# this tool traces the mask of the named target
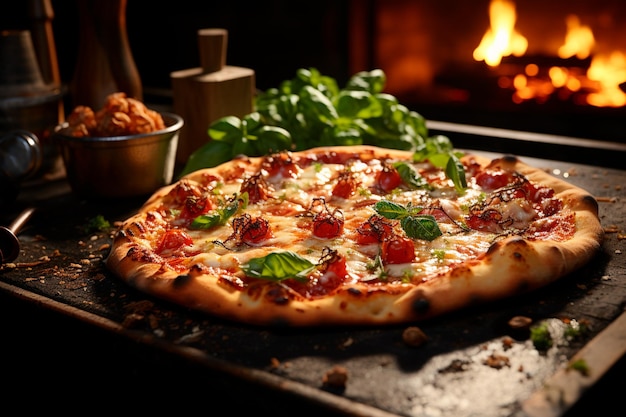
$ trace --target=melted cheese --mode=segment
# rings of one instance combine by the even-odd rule
[[[254,246],[241,245],[233,237],[233,220],[239,213],[222,225],[208,230],[187,230],[194,244],[184,248],[190,263],[200,263],[212,268],[218,268],[242,275],[239,266],[256,257],[262,257],[272,252],[292,251],[315,264],[319,262],[325,248],[332,248],[345,257],[350,278],[364,282],[421,282],[487,251],[497,236],[491,233],[468,229],[465,224],[470,208],[485,200],[485,194],[469,180],[470,187],[460,196],[442,173],[428,172],[435,185],[433,189],[410,189],[403,187],[382,196],[375,188],[376,173],[382,169],[382,163],[377,160],[367,162],[357,161],[348,167],[358,185],[357,191],[348,199],[332,197],[332,191],[340,174],[347,169],[343,164],[327,164],[313,163],[301,168],[298,178],[284,178],[277,176],[266,178],[272,196],[269,200],[249,205],[243,211],[252,218],[259,217],[267,220],[271,230],[271,237]],[[384,199],[403,205],[435,210],[442,235],[431,241],[415,239],[415,260],[410,263],[382,265],[379,257],[382,246],[378,243],[359,245],[355,240],[357,228],[375,213],[374,203]],[[314,214],[311,210],[314,199],[321,199],[330,212],[339,210],[344,221],[343,232],[337,237],[330,239],[317,238],[312,234]],[[532,204],[522,199],[514,199],[508,202],[494,201],[487,208],[497,210],[504,218],[513,220],[507,227],[520,230],[528,227],[538,218]],[[223,182],[210,191],[217,206],[239,192],[243,179],[258,173],[253,166],[231,181]],[[389,220],[396,235],[405,234],[398,220]],[[174,225],[181,221],[172,213],[169,218],[157,220]],[[428,168],[427,164],[413,164],[416,170]]]

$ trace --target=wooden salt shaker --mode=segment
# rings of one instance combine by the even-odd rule
[[[183,117],[184,125],[180,132],[176,160],[180,164],[185,164],[189,156],[195,151],[210,140],[208,133],[209,126],[214,121],[225,116],[232,116],[243,117],[253,111],[253,99],[255,88],[255,72],[251,69],[226,65],[227,35],[227,29],[199,29],[198,35],[199,52],[201,67],[175,71],[170,74],[172,83],[174,112]]]

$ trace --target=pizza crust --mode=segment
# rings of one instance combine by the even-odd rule
[[[473,158],[483,166],[500,164],[521,173],[533,181],[554,189],[557,195],[576,215],[576,231],[573,238],[563,241],[533,241],[513,236],[497,241],[479,258],[457,267],[418,285],[410,284],[377,285],[351,284],[338,290],[329,297],[309,299],[292,295],[287,302],[284,292],[289,290],[279,284],[260,285],[257,291],[241,291],[218,276],[194,271],[179,273],[164,270],[161,264],[139,253],[129,227],[136,220],[142,220],[146,213],[155,208],[175,185],[170,185],[154,193],[134,217],[126,221],[114,239],[111,251],[106,260],[107,267],[128,284],[142,291],[184,307],[205,312],[227,319],[254,325],[282,326],[385,325],[411,322],[428,319],[473,305],[518,295],[547,285],[582,267],[596,254],[601,245],[603,233],[598,216],[597,201],[585,191],[538,169],[525,164],[515,157],[508,156],[491,161],[486,158],[474,155],[468,155],[463,158]],[[321,148],[303,152],[351,152],[366,158],[383,154],[392,157],[411,157],[408,152],[364,146]],[[190,174],[184,178],[195,179],[215,171],[210,167]],[[261,158],[243,158],[246,164],[260,164]]]

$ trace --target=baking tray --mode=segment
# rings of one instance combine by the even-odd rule
[[[36,206],[36,212],[19,234],[23,248],[17,260],[0,268],[0,291],[35,308],[53,312],[96,328],[113,337],[126,340],[160,358],[149,363],[154,370],[168,366],[166,359],[185,362],[184,367],[212,389],[214,401],[230,398],[216,393],[245,393],[244,398],[255,397],[277,415],[303,414],[303,409],[324,411],[325,415],[498,417],[503,416],[563,416],[622,358],[626,344],[626,319],[621,315],[626,298],[625,255],[621,255],[624,214],[623,200],[626,171],[618,168],[554,160],[569,156],[556,152],[539,159],[532,155],[533,140],[502,136],[502,143],[515,143],[522,159],[586,189],[599,198],[601,221],[608,232],[601,251],[587,266],[554,284],[533,293],[472,308],[415,324],[427,334],[428,342],[418,348],[405,345],[401,334],[409,325],[299,329],[255,327],[229,322],[158,300],[130,288],[106,270],[102,262],[112,239],[109,233],[86,233],[86,224],[99,214],[111,222],[125,219],[141,205],[144,199],[102,202],[81,200],[72,194],[63,178],[30,184],[23,189],[16,203],[1,215],[5,225],[25,207]],[[525,335],[516,334],[507,324],[510,318],[520,315],[557,324],[565,319],[587,324],[589,331],[580,337],[559,343],[545,352],[539,352]],[[498,142],[499,131],[494,134],[452,131],[448,134],[458,148],[474,149],[488,156],[500,155],[484,151]],[[348,378],[344,389],[324,386],[324,375],[337,365],[346,369]],[[568,363],[583,358],[589,367],[589,374],[569,370]],[[568,146],[568,154],[587,151]],[[619,147],[605,153],[623,151]]]

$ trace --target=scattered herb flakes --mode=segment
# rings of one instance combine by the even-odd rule
[[[105,219],[103,215],[98,214],[94,217],[88,220],[84,226],[84,230],[87,235],[91,233],[108,231],[111,227],[111,223]]]
[[[574,361],[569,364],[568,369],[570,369],[574,370],[578,372],[582,375],[584,376],[588,376],[590,372],[589,366],[588,365],[584,359],[579,359]]]
[[[530,328],[530,338],[534,346],[537,350],[544,351],[548,350],[549,348],[553,346],[553,340],[550,331],[546,322],[542,322]]]
[[[579,338],[585,335],[589,332],[589,325],[588,321],[584,320],[578,321],[574,319],[566,321],[566,326],[564,330],[564,335],[567,341]]]

